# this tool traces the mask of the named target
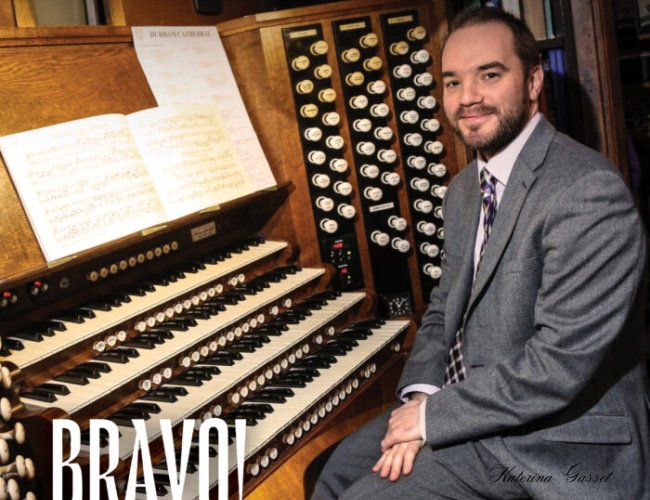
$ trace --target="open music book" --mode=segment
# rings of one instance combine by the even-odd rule
[[[110,114],[92,117],[0,137],[0,150],[47,262],[59,259],[133,233],[252,193],[249,176],[230,140],[216,106],[182,104],[149,109],[128,115]]]

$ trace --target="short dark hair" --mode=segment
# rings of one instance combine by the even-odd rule
[[[525,75],[529,75],[531,69],[540,64],[540,52],[533,34],[525,23],[513,15],[498,8],[492,7],[471,7],[460,12],[456,15],[451,24],[447,38],[455,31],[465,27],[490,23],[494,22],[504,24],[509,28],[513,35],[515,52],[522,64],[523,70]]]

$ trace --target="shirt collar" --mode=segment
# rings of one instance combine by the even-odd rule
[[[478,155],[477,159],[479,176],[482,168],[487,168],[490,173],[496,178],[496,180],[505,186],[507,183],[517,158],[542,116],[538,111],[529,121],[517,137],[505,148],[486,162]]]

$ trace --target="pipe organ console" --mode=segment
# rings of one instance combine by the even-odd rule
[[[188,216],[151,231],[134,234],[55,263],[46,263],[4,164],[0,170],[0,194],[5,215],[0,230],[0,499],[52,498],[52,420],[73,419],[81,430],[81,449],[76,460],[84,473],[84,498],[88,498],[90,425],[92,419],[110,420],[119,428],[119,458],[113,472],[120,497],[125,493],[131,474],[136,419],[145,421],[158,498],[170,498],[169,467],[158,421],[170,419],[177,448],[181,446],[183,421],[219,417],[227,423],[230,492],[237,492],[235,420],[246,421],[244,484],[248,493],[373,385],[395,386],[396,381],[380,379],[403,360],[404,336],[415,329],[410,321],[389,318],[422,310],[428,294],[439,278],[443,239],[441,207],[447,181],[456,170],[458,152],[438,103],[439,43],[445,28],[443,1],[355,1],[267,14],[227,22],[218,27],[243,97],[279,186],[226,204],[215,211]],[[130,29],[117,27],[0,29],[0,136],[101,113],[128,113],[156,105],[134,53]],[[199,497],[198,450],[192,445],[183,499]],[[216,498],[218,446],[210,442],[210,486]],[[108,454],[110,442],[102,435],[99,453]],[[136,459],[137,475],[146,472]]]

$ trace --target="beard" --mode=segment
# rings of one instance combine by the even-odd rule
[[[528,121],[529,117],[529,110],[526,102],[522,102],[520,106],[512,110],[505,112],[494,106],[479,104],[467,108],[461,107],[454,115],[453,126],[454,130],[464,144],[468,147],[478,150],[484,157],[491,157],[502,149],[515,139],[523,129]],[[498,121],[496,129],[488,135],[473,134],[473,132],[477,132],[479,127],[474,128],[470,126],[469,133],[463,133],[458,124],[460,119],[467,115],[477,114],[491,114],[495,115]]]

